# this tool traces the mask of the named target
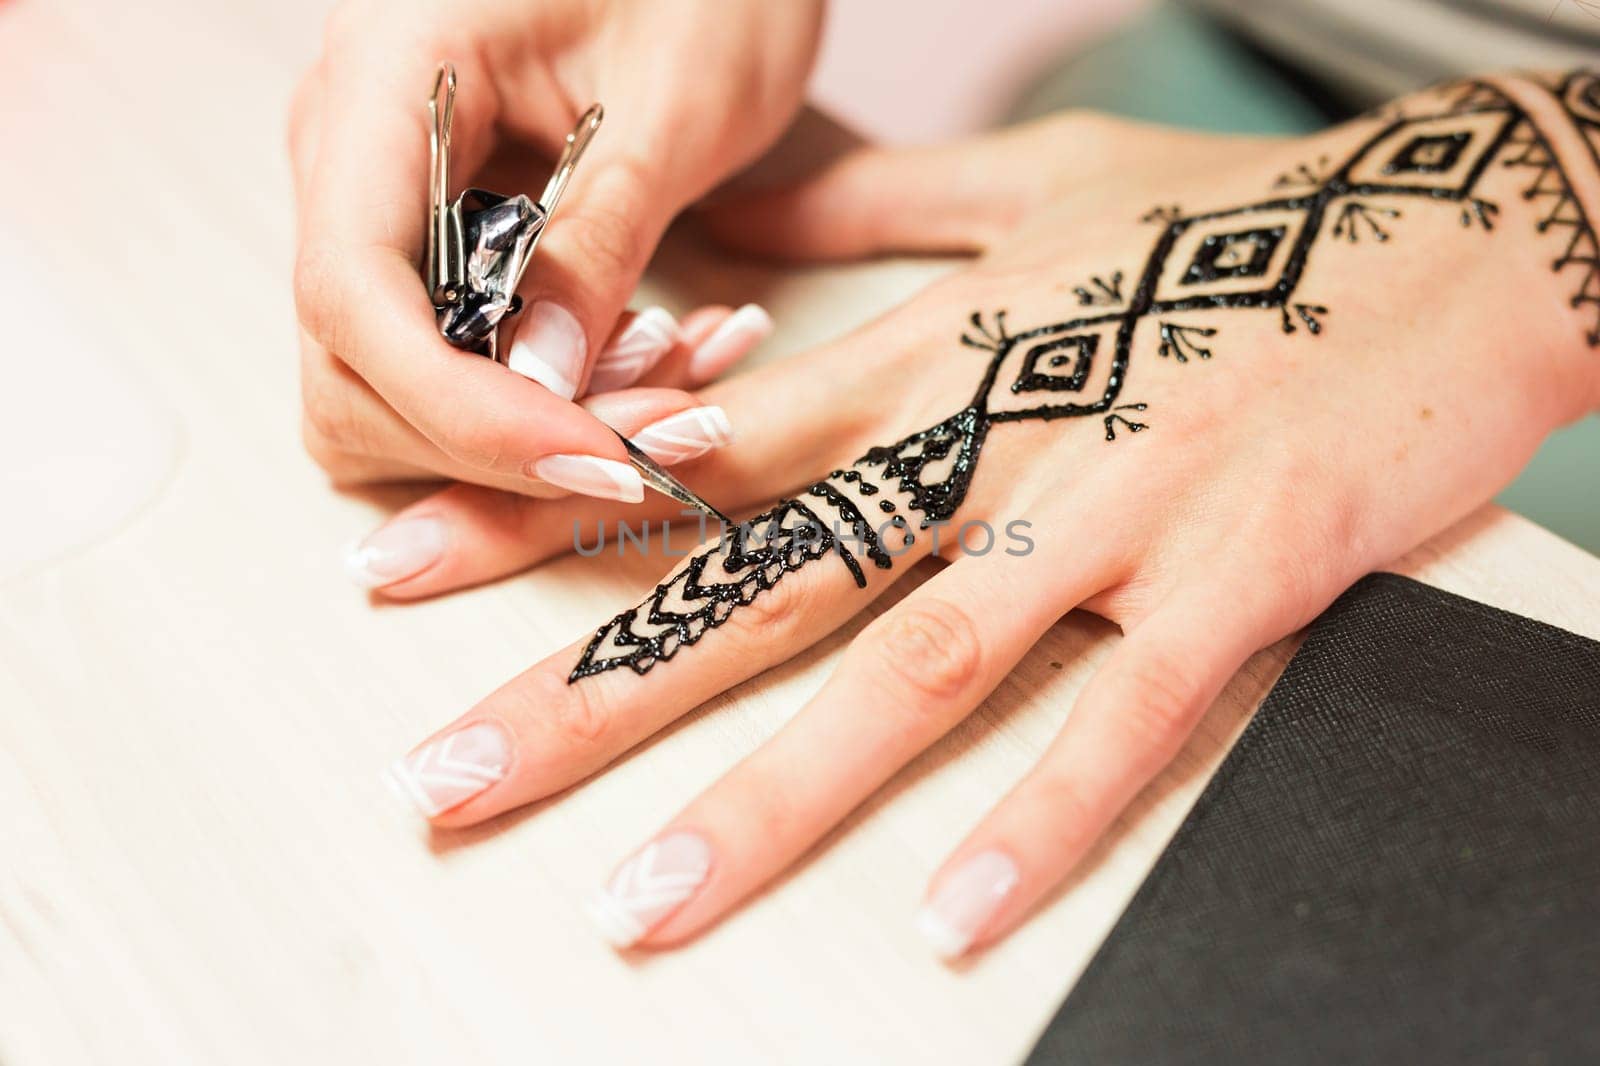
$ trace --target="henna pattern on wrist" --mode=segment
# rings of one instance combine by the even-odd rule
[[[1570,306],[1594,317],[1584,336],[1590,346],[1600,346],[1600,241],[1562,163],[1533,119],[1489,82],[1464,82],[1442,110],[1414,115],[1395,105],[1374,115],[1383,125],[1335,168],[1323,157],[1278,176],[1273,188],[1297,191],[1240,207],[1187,215],[1175,204],[1155,207],[1140,220],[1161,226],[1133,288],[1124,296],[1122,271],[1115,271],[1072,289],[1081,307],[1106,310],[1012,334],[1003,311],[988,317],[974,311],[960,342],[990,355],[972,401],[943,421],[867,454],[804,492],[814,507],[793,498],[725,535],[637,607],[620,613],[595,633],[570,675],[569,682],[625,666],[641,674],[697,640],[788,574],[825,555],[837,554],[859,588],[869,583],[857,553],[885,571],[895,564],[882,534],[892,527],[905,545],[916,541],[901,510],[918,513],[922,528],[950,520],[966,498],[984,441],[992,428],[1006,422],[1099,416],[1108,441],[1147,429],[1145,402],[1121,402],[1134,340],[1141,324],[1156,323],[1159,355],[1178,363],[1211,360],[1218,327],[1187,324],[1172,317],[1190,311],[1276,310],[1284,333],[1321,334],[1328,306],[1296,298],[1312,247],[1323,234],[1353,243],[1388,241],[1406,214],[1385,201],[1400,198],[1458,208],[1463,226],[1492,230],[1500,207],[1477,193],[1492,163],[1529,174],[1520,196],[1538,207],[1537,234],[1571,231],[1551,270],[1579,278]],[[1600,74],[1579,71],[1567,76],[1551,91],[1584,139],[1600,176]],[[862,511],[871,498],[878,514]]]

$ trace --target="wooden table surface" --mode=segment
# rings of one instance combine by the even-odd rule
[[[35,458],[79,448],[81,479],[6,498],[6,524],[34,532],[53,551],[0,573],[0,1042],[5,1066],[109,1063],[1007,1062],[1020,1058],[1103,937],[1292,650],[1288,641],[1251,660],[1175,763],[1126,815],[1082,873],[1017,935],[973,963],[951,969],[932,959],[910,920],[927,878],[950,848],[1038,756],[1116,634],[1105,622],[1077,614],[1062,621],[974,717],[905,771],[785,879],[696,944],[671,954],[624,959],[589,931],[577,905],[631,845],[777,728],[820,683],[857,624],[776,672],[733,691],[587,784],[474,831],[430,835],[378,780],[385,763],[505,678],[630,602],[653,582],[649,563],[572,559],[469,593],[411,607],[374,607],[341,576],[338,547],[376,522],[385,502],[333,494],[298,447],[288,178],[281,145],[288,90],[318,42],[321,5],[15,0],[0,6],[0,56],[11,86],[0,112],[0,263],[29,287],[5,286],[6,318],[43,340],[0,347],[10,382],[28,365],[55,368],[27,404],[53,411]],[[1600,561],[1516,517],[1487,508],[1396,566],[1450,590],[1600,638]],[[780,357],[859,322],[918,286],[937,267],[906,262],[791,274],[717,263],[682,241],[664,255],[652,296],[680,307],[704,298],[765,301],[784,328],[767,356]],[[46,495],[105,504],[116,521],[90,538],[31,526]],[[73,401],[74,375],[113,390],[128,440],[94,459],[100,424]]]

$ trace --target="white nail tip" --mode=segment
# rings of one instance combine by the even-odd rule
[[[643,937],[647,930],[608,893],[603,891],[593,894],[583,905],[584,912],[606,942],[619,949],[631,947]]]
[[[504,778],[509,758],[509,744],[503,732],[496,725],[481,723],[454,732],[395,761],[384,775],[393,790],[429,818],[464,803]]]
[[[690,373],[697,378],[708,379],[725,371],[751,348],[771,333],[775,323],[765,309],[755,304],[746,304],[736,310],[707,338],[697,347],[690,360]]]
[[[567,399],[573,398],[584,366],[587,343],[582,327],[570,312],[553,302],[539,300],[528,310],[507,357],[507,366],[514,371],[543,385],[553,393]]]
[[[551,455],[538,460],[534,467],[536,476],[555,486],[586,495],[632,503],[640,502],[644,495],[644,483],[638,472],[630,464],[593,456],[575,455]]]
[[[576,395],[577,385],[536,354],[531,345],[519,340],[512,345],[507,361],[508,367],[517,373],[544,386],[552,393],[566,399],[571,399]]]
[[[714,349],[725,343],[735,339],[752,343],[768,336],[775,327],[773,319],[763,307],[755,304],[746,304],[737,309],[723,323],[703,344],[703,348]]]
[[[941,958],[952,959],[966,952],[976,940],[978,934],[992,922],[997,912],[1021,879],[1017,864],[1006,854],[997,850],[988,850],[974,855],[945,875],[938,889],[917,914],[916,927]]]
[[[613,390],[632,383],[649,370],[678,342],[680,335],[678,323],[664,308],[652,307],[638,313],[629,325],[598,357],[590,384],[590,392]]]
[[[758,337],[764,337],[774,329],[774,321],[769,313],[760,305],[751,303],[741,306],[727,319],[717,332],[721,334],[740,334]]]
[[[418,784],[407,765],[406,759],[402,758],[396,760],[385,768],[381,776],[391,793],[403,801],[408,810],[419,812],[430,818],[441,810],[433,800]]]
[[[634,443],[658,462],[669,465],[686,461],[731,443],[734,435],[730,421],[722,408],[714,406],[687,409],[646,427],[634,436]]]
[[[602,352],[599,360],[603,363],[625,354],[659,354],[670,348],[679,338],[679,326],[675,319],[664,308],[653,307],[639,313],[612,345]]]
[[[959,957],[970,947],[971,939],[949,925],[934,911],[928,907],[922,907],[916,915],[916,928],[940,958],[949,960]]]
[[[585,911],[605,939],[616,947],[625,948],[635,944],[674,913],[698,891],[710,871],[711,855],[709,845],[695,833],[675,832],[659,838],[646,845],[619,868],[605,888],[586,903]]]
[[[374,549],[363,546],[361,539],[356,539],[346,545],[342,554],[344,568],[349,579],[361,588],[374,589],[393,580],[376,572],[374,565],[378,554]]]

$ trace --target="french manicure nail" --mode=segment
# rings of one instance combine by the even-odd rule
[[[435,563],[445,552],[447,537],[443,522],[430,516],[399,519],[382,526],[362,540],[346,548],[344,560],[347,573],[354,582],[365,588],[378,588],[416,575]]]
[[[533,304],[517,331],[517,335],[507,358],[507,365],[514,371],[545,386],[552,393],[570,401],[575,395],[581,378],[587,343],[583,329],[574,316],[564,308],[550,301],[540,301]]]
[[[733,436],[732,427],[724,410],[717,406],[702,406],[684,410],[648,425],[632,437],[633,442],[653,459],[664,466],[684,462],[731,443]]]
[[[701,886],[710,871],[712,849],[703,838],[694,833],[676,832],[657,838],[621,866],[604,889],[587,901],[586,911],[605,939],[618,948],[627,948],[636,943],[680,908]]]
[[[921,933],[940,957],[951,960],[965,953],[1020,880],[1020,874],[1014,861],[1002,852],[990,850],[977,854],[946,876],[939,888],[918,913],[916,925]]]
[[[757,344],[771,333],[774,327],[773,320],[763,308],[755,304],[746,304],[735,311],[708,337],[692,353],[688,366],[691,377],[698,381],[708,381],[720,375],[740,360]]]
[[[615,390],[631,384],[652,368],[677,342],[680,336],[678,322],[662,307],[650,307],[638,313],[624,330],[598,355],[588,390],[593,393]]]
[[[577,493],[604,499],[635,503],[643,500],[644,484],[638,472],[629,464],[599,457],[573,454],[557,454],[543,457],[531,465],[534,476],[553,485]]]
[[[480,722],[448,734],[416,750],[392,764],[386,774],[388,781],[426,817],[431,817],[462,804],[504,778],[510,761],[510,742],[503,729],[493,722]]]

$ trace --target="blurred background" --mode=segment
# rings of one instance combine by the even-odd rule
[[[1130,117],[1223,132],[1288,134],[1312,130],[1355,114],[1384,99],[1450,76],[1503,68],[1563,68],[1600,62],[1600,0],[982,0],[852,0],[834,3],[811,95],[819,105],[875,139],[900,143],[939,139],[1068,107],[1090,107]],[[1499,502],[1600,555],[1600,416],[1591,416],[1553,436]]]

